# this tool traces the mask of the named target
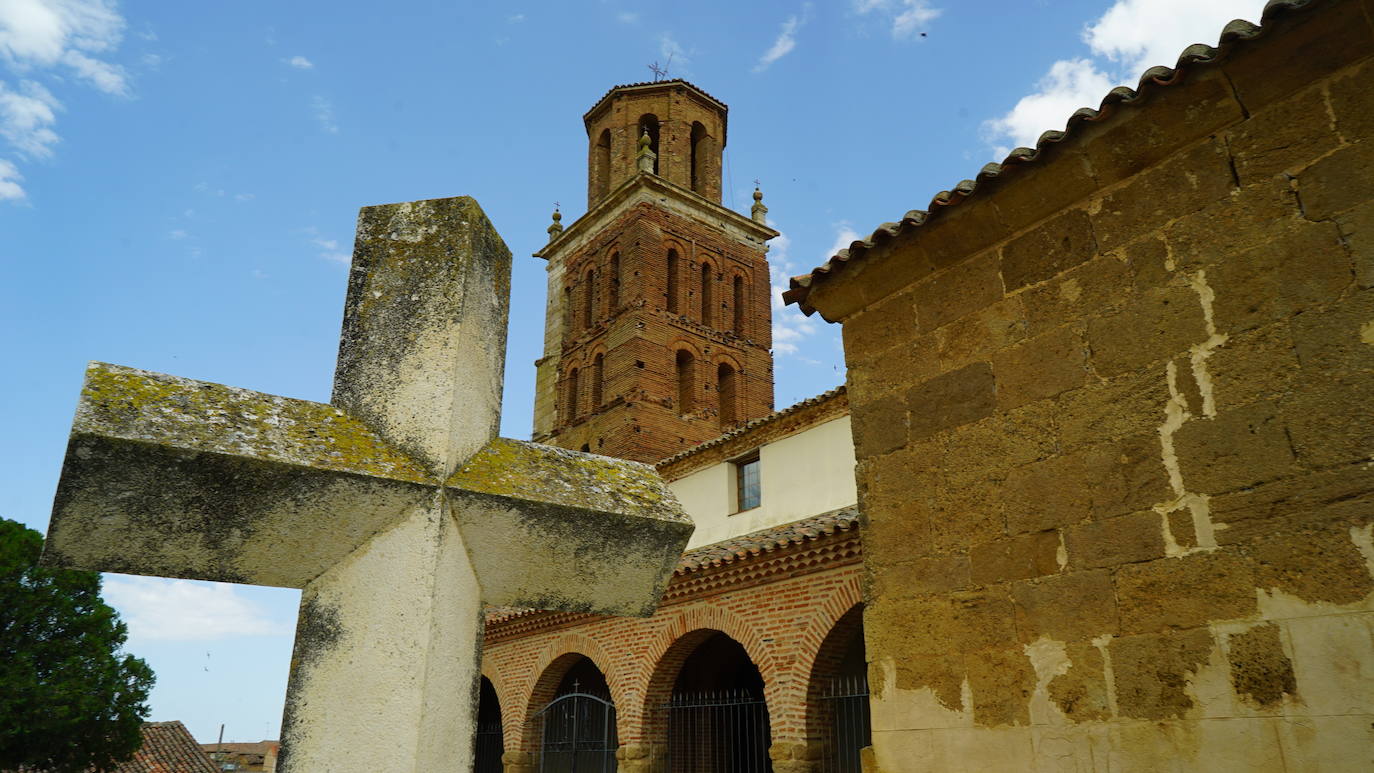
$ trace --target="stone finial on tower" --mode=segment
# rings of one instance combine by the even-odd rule
[[[646,129],[642,134],[638,142],[638,151],[636,157],[636,161],[637,169],[642,172],[653,172],[655,167],[655,163],[657,156],[650,146],[652,141]]]
[[[550,242],[563,232],[564,227],[561,223],[562,216],[557,205],[552,215],[552,224],[546,229],[549,235]]]
[[[751,214],[753,221],[766,225],[768,208],[762,202],[763,195],[757,185],[753,195],[754,203],[751,209]]]

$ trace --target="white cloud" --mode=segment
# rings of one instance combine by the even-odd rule
[[[1097,108],[1110,89],[1117,85],[1135,86],[1142,71],[1153,65],[1173,66],[1182,50],[1192,43],[1216,44],[1224,24],[1238,17],[1258,22],[1264,0],[1145,0],[1117,0],[1102,16],[1085,26],[1082,37],[1093,56],[1056,61],[1036,85],[1036,90],[1022,99],[1005,115],[984,123],[984,134],[997,158],[1005,156],[1011,145],[1032,147],[1045,129],[1063,129],[1069,116],[1080,107]]]
[[[52,156],[52,148],[60,139],[51,127],[55,124],[57,111],[62,107],[55,97],[42,85],[33,81],[22,81],[20,85],[23,93],[12,90],[0,80],[0,134],[26,158],[44,158]]]
[[[290,625],[271,618],[264,609],[239,595],[234,586],[227,584],[149,577],[112,575],[105,578],[103,596],[118,609],[129,628],[131,638],[155,640],[206,640],[248,636],[282,636],[290,633]]]
[[[1221,30],[1230,21],[1239,17],[1258,23],[1265,2],[1258,0],[1117,0],[1108,11],[1084,30],[1083,37],[1094,53],[1121,65],[1119,75],[1133,79],[1150,66],[1160,65],[1173,66],[1182,50],[1192,43],[1217,44]]]
[[[942,10],[931,6],[930,0],[854,0],[853,5],[855,12],[861,15],[876,13],[886,18],[891,23],[891,34],[896,39],[910,39],[924,31],[928,24],[942,14]]]
[[[242,202],[250,201],[255,199],[255,194],[249,193],[240,193],[234,195],[234,200]]]
[[[327,98],[317,95],[312,99],[312,109],[316,119],[320,124],[323,130],[329,133],[338,133],[339,128],[335,120],[332,103]]]
[[[319,258],[347,266],[351,265],[352,257],[347,251],[341,250],[337,240],[315,237],[311,239],[311,243],[320,248]],[[315,229],[308,229],[306,230],[312,231]]]
[[[685,72],[691,59],[688,53],[675,39],[671,34],[665,33],[660,36],[660,54],[663,59],[663,67],[678,67]]]
[[[619,12],[616,17],[619,22],[625,24],[633,24],[638,22],[639,18],[639,14],[636,12]]]
[[[525,14],[521,13],[510,15],[507,19],[509,23],[519,23],[523,22],[526,18]]]
[[[297,55],[283,61],[290,66],[298,69],[307,70],[314,68],[314,64],[307,58],[301,55]]]
[[[1063,130],[1069,115],[1082,106],[1097,107],[1101,100],[1114,84],[1111,78],[1088,59],[1056,61],[1048,73],[1037,83],[1036,91],[1022,98],[1011,111],[999,118],[984,123],[984,131],[990,141],[995,144],[994,151],[998,157],[1004,157],[1011,150],[1002,143],[1009,141],[1016,146],[1034,147],[1039,135],[1049,129]]]
[[[171,240],[183,240],[189,235],[188,232],[183,229],[174,229],[167,234],[167,238]]]
[[[23,178],[14,164],[4,159],[0,159],[0,201],[18,201],[26,198],[26,193],[20,184]]]
[[[791,245],[790,240],[784,233],[770,241],[768,256],[770,269],[771,305],[773,316],[773,347],[775,354],[792,356],[812,364],[817,362],[800,354],[802,342],[820,331],[820,325],[812,318],[806,317],[795,308],[786,306],[781,297],[788,288],[790,277],[800,272],[789,254]],[[837,233],[834,245],[818,260],[808,262],[808,266],[825,262],[839,250],[845,248],[860,237],[846,221],[836,225]],[[769,222],[770,227],[777,228],[777,223]]]
[[[0,56],[13,68],[22,73],[34,68],[47,68],[64,65],[72,69],[76,75],[108,93],[124,95],[128,88],[123,69],[117,65],[93,59],[90,55],[112,51],[121,43],[125,25],[112,0],[6,0],[0,3]]]
[[[778,36],[771,47],[763,55],[754,68],[755,73],[763,71],[776,61],[791,52],[796,46],[795,34],[805,23],[810,4],[806,4],[800,15],[793,15],[783,22]]]

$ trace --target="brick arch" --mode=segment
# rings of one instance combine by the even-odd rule
[[[518,739],[517,725],[520,721],[521,710],[511,688],[499,668],[484,657],[481,664],[480,677],[485,677],[492,685],[496,693],[501,713],[502,727],[504,743],[507,748],[512,748],[511,744]]]
[[[774,710],[781,698],[779,672],[770,648],[752,626],[742,618],[719,607],[703,605],[691,608],[671,618],[656,634],[645,650],[641,662],[647,665],[647,673],[641,670],[638,681],[643,687],[643,701],[633,708],[638,710],[637,724],[642,728],[643,737],[654,743],[662,743],[666,730],[666,722],[661,707],[669,699],[676,678],[688,656],[703,642],[715,633],[723,633],[741,645],[763,678],[765,699],[771,720],[775,721]]]
[[[525,699],[520,719],[518,748],[531,753],[536,750],[538,739],[529,737],[528,731],[537,712],[551,701],[559,683],[574,663],[582,657],[588,658],[603,675],[611,692],[611,699],[617,708],[617,730],[621,733],[624,722],[620,708],[625,702],[625,689],[620,674],[610,667],[614,662],[610,654],[598,640],[578,633],[569,633],[551,643],[542,650],[530,673],[537,674]]]
[[[805,707],[805,737],[811,740],[819,740],[823,737],[828,720],[821,696],[826,680],[832,676],[852,636],[861,628],[864,608],[859,577],[856,573],[820,604],[798,642],[797,657],[794,663],[788,698],[791,704]]]

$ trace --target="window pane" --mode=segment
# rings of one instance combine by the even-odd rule
[[[738,510],[743,511],[759,506],[761,499],[759,460],[756,458],[737,465],[738,492]]]

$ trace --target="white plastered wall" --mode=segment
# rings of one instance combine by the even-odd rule
[[[854,471],[855,459],[849,419],[847,415],[814,426],[760,447],[761,505],[745,512],[735,512],[735,467],[729,462],[717,463],[668,484],[697,526],[687,548],[694,548],[855,504],[857,499]]]

